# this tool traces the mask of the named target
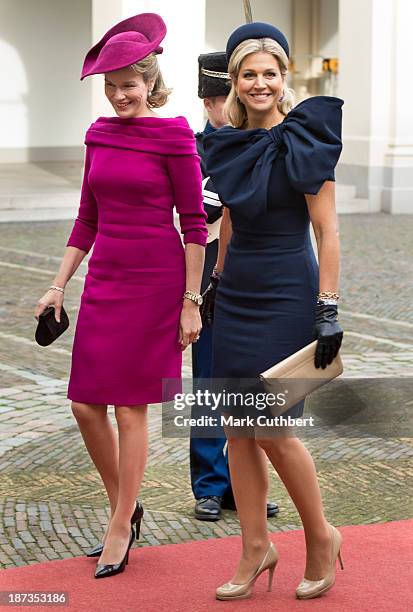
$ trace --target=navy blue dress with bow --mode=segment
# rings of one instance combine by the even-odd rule
[[[304,194],[317,194],[325,181],[334,179],[334,170],[341,152],[341,109],[343,101],[336,97],[318,96],[303,101],[291,110],[282,123],[268,130],[263,128],[244,130],[225,126],[204,139],[207,168],[222,202],[230,209],[233,232],[226,256],[223,273],[218,288],[214,313],[213,378],[256,378],[263,371],[292,354],[312,341],[316,299],[318,291],[318,267],[310,239],[310,219]],[[293,411],[296,416],[302,413],[303,402]]]

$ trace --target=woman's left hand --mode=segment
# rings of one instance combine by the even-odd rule
[[[202,328],[202,323],[198,305],[189,300],[185,299],[184,302],[181,313],[180,321],[179,340],[182,350],[185,350],[190,343],[198,341]]]
[[[342,342],[343,335],[343,331],[338,321],[338,313],[336,305],[332,305],[316,304],[315,331],[315,335],[318,340],[315,356],[315,367],[325,369],[331,363],[338,353]]]

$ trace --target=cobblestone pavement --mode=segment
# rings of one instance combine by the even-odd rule
[[[72,222],[11,223],[0,225],[0,534],[0,561],[3,568],[78,555],[101,538],[108,516],[107,506],[100,481],[86,453],[66,398],[66,388],[73,334],[86,265],[82,264],[68,288],[65,303],[71,322],[70,330],[50,347],[40,348],[32,341],[35,324],[32,312],[36,302],[52,279],[59,264]],[[339,219],[342,245],[341,320],[346,332],[342,350],[346,377],[387,377],[395,384],[396,378],[413,376],[413,325],[411,276],[413,216],[349,215]],[[369,523],[409,518],[412,510],[408,494],[411,489],[413,445],[406,426],[406,437],[382,437],[356,429],[351,437],[340,436],[337,429],[326,430],[323,435],[302,436],[315,458],[328,517],[336,525]],[[235,513],[226,511],[218,523],[203,523],[192,518],[193,500],[189,481],[188,440],[161,437],[161,406],[152,406],[150,410],[150,455],[141,497],[146,510],[140,546],[216,537],[240,533]],[[280,503],[280,514],[268,522],[272,532],[300,528],[298,516],[277,476],[271,471],[270,498]],[[185,374],[190,373],[190,352],[185,351]]]

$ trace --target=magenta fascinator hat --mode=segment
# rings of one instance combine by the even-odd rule
[[[143,59],[153,52],[159,54],[163,52],[160,42],[164,39],[167,30],[163,19],[155,13],[143,13],[123,20],[109,29],[102,39],[87,52],[81,74],[81,80],[90,75],[109,72],[129,66]]]

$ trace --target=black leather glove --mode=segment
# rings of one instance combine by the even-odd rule
[[[216,293],[216,291],[219,281],[219,276],[213,274],[210,278],[210,283],[203,294],[202,293],[203,301],[201,308],[201,318],[203,326],[211,326],[213,322]]]
[[[342,341],[343,335],[343,331],[338,321],[338,310],[336,305],[329,305],[320,303],[316,305],[315,324],[315,337],[318,341],[315,354],[315,367],[325,369],[333,360],[339,351]]]

